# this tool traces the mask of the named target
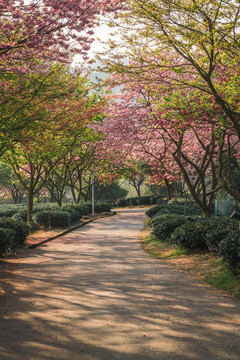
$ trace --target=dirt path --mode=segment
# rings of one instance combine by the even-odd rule
[[[216,360],[240,360],[240,347],[239,328],[240,322],[239,301],[232,299],[156,259],[151,257],[141,250],[137,236],[145,218],[144,209],[128,209],[113,217],[99,220],[30,252],[30,256],[22,259],[14,271],[6,288],[7,295],[0,300],[0,360],[147,360],[198,360],[203,359]]]

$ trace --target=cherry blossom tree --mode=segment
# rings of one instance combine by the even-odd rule
[[[0,16],[1,20],[0,39],[0,72],[8,73],[17,72],[31,72],[32,68],[36,63],[36,59],[40,59],[47,62],[51,61],[68,62],[72,53],[77,52],[85,56],[93,39],[93,28],[98,22],[98,16],[107,12],[115,11],[118,5],[118,0],[29,0],[5,0],[0,2]]]
[[[239,139],[240,139],[239,82],[239,62],[240,58],[239,45],[239,15],[240,5],[237,1],[204,0],[200,1],[192,0],[177,0],[173,1],[165,0],[150,1],[140,0],[126,0],[125,5],[125,11],[119,14],[119,30],[122,34],[122,43],[124,47],[122,51],[116,48],[116,44],[110,43],[110,49],[115,56],[109,60],[114,68],[122,72],[134,73],[138,72],[139,76],[151,79],[151,72],[155,69],[172,70],[172,83],[179,87],[198,89],[205,96],[212,95],[212,99],[222,110],[221,122],[229,121]],[[118,23],[114,18],[112,23],[115,27]],[[134,63],[134,59],[139,59],[138,64]]]
[[[223,161],[228,162],[233,155],[232,151],[238,147],[238,140],[231,129],[227,130],[223,127],[219,127],[218,116],[222,116],[222,110],[220,106],[211,101],[205,106],[207,97],[202,104],[201,92],[197,91],[190,92],[183,89],[176,91],[175,87],[167,86],[164,81],[161,86],[161,74],[156,73],[151,75],[151,81],[144,81],[136,72],[135,76],[119,75],[120,81],[124,78],[125,82],[120,95],[116,95],[109,114],[108,122],[105,126],[105,131],[108,136],[106,141],[114,147],[116,143],[118,152],[122,146],[121,150],[128,158],[130,153],[137,161],[143,161],[149,164],[159,179],[177,180],[184,179],[193,198],[202,210],[204,216],[210,216],[212,204],[216,193],[221,186],[218,175],[222,173]],[[225,176],[226,181],[231,175],[231,168]],[[223,160],[223,154],[228,156]],[[117,75],[113,79],[115,84]]]

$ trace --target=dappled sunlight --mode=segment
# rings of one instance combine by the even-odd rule
[[[122,213],[116,217],[100,220],[61,238],[55,240],[31,252],[29,258],[23,258],[14,273],[7,290],[8,296],[1,300],[1,307],[4,311],[0,325],[0,330],[3,335],[0,344],[1,360],[20,360],[18,354],[24,354],[24,359],[29,360],[69,359],[98,360],[113,359],[131,360],[180,359],[178,360],[223,359],[239,360],[240,351],[237,331],[240,324],[239,317],[238,301],[225,296],[185,274],[146,254],[140,247],[137,232],[141,229],[144,218],[144,209],[135,214],[134,208],[134,224],[128,221],[130,210]],[[8,340],[13,332],[10,348]]]

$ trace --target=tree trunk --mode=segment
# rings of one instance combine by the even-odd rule
[[[164,181],[166,192],[166,196],[168,201],[171,200],[171,194],[169,181],[166,179],[164,179]]]
[[[211,216],[211,207],[207,206],[203,208],[202,209],[202,213],[204,218],[210,218]]]
[[[28,194],[28,203],[27,218],[27,224],[29,224],[30,225],[32,221],[33,204],[33,190],[31,189],[29,189]]]
[[[136,188],[137,193],[137,196],[140,197],[141,197],[141,190],[140,185],[136,185],[135,190]]]
[[[74,186],[70,186],[72,196],[74,204],[75,203],[76,205],[77,201],[75,191]]]
[[[174,185],[174,199],[176,203],[177,195],[177,183],[175,180]]]

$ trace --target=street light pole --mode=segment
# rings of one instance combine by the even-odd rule
[[[94,205],[94,178],[91,179],[92,194],[92,214],[93,216],[95,212]]]

